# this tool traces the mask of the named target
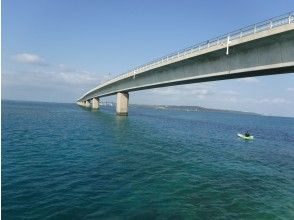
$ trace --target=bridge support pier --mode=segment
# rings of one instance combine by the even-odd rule
[[[85,107],[90,107],[90,102],[91,101],[87,100],[85,102]]]
[[[98,98],[93,98],[92,101],[92,109],[98,109],[99,107],[99,98],[97,97]]]
[[[129,96],[128,92],[118,92],[117,95],[117,102],[116,109],[117,115],[122,116],[127,116],[128,114],[128,106]]]

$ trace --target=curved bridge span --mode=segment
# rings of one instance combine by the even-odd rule
[[[204,42],[167,56],[153,61],[128,72],[118,76],[98,86],[84,94],[76,103],[85,107],[99,108],[99,98],[106,96],[117,94],[117,102],[116,109],[118,115],[127,115],[128,111],[128,106],[129,92],[134,91],[161,87],[186,84],[229,79],[256,76],[289,73],[294,72],[294,13],[293,12],[261,22]]]

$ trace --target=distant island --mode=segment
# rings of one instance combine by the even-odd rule
[[[133,106],[141,106],[148,107],[152,108],[166,110],[164,109],[171,110],[189,111],[198,112],[211,112],[230,113],[242,114],[251,115],[257,115],[262,116],[262,114],[255,113],[249,112],[240,111],[232,110],[214,109],[210,108],[206,108],[198,106],[186,106],[168,105],[149,105],[137,104],[133,104]]]

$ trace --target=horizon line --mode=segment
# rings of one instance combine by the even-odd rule
[[[294,116],[275,115],[270,115],[262,113],[252,112],[238,110],[232,109],[221,109],[206,107],[194,105],[180,105],[162,104],[143,104],[133,103],[129,105],[151,106],[166,106],[185,107],[197,107],[204,108],[210,110],[226,111],[237,112],[248,114],[254,114],[259,116],[270,117],[275,117],[290,118],[294,118]],[[28,102],[43,103],[62,104],[76,104],[76,102],[65,102],[47,101],[29,100],[25,100],[9,99],[5,99],[1,98],[1,105],[3,101],[22,102]],[[112,102],[110,103],[114,103],[116,102]],[[2,106],[1,109],[2,111]]]

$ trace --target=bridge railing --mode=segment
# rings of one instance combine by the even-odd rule
[[[237,30],[217,37],[194,45],[172,53],[139,66],[135,68],[123,73],[118,75],[114,78],[102,84],[88,92],[83,97],[93,92],[100,87],[110,84],[118,80],[129,76],[133,76],[140,72],[153,67],[159,64],[163,64],[177,59],[183,56],[215,46],[223,44],[227,44],[232,40],[253,35],[259,32],[272,29],[284,25],[289,24],[294,22],[294,12],[292,12],[276,17],[254,24]]]

